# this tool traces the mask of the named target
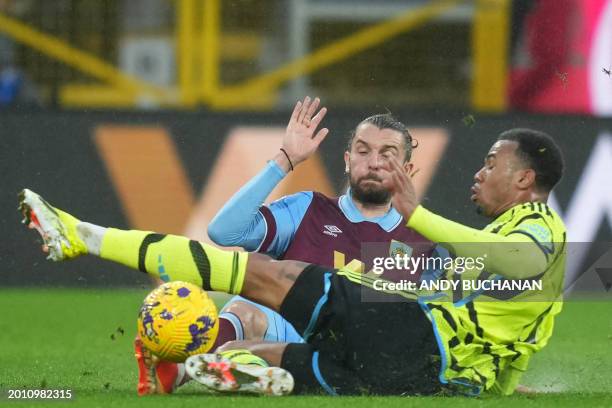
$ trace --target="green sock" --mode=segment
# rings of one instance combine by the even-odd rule
[[[244,252],[235,252],[222,250],[210,245],[179,236],[132,230],[127,231],[109,228],[104,236],[100,251],[100,257],[109,260],[123,264],[127,266],[158,277],[164,281],[186,281],[199,285],[206,290],[211,290],[234,294],[239,294],[242,290],[245,276],[248,253]]]

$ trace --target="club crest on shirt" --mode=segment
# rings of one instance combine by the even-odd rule
[[[393,258],[395,258],[398,254],[401,258],[402,257],[406,254],[409,258],[411,256],[413,252],[413,248],[406,244],[395,240],[392,240],[390,244],[389,251],[389,256]]]
[[[322,232],[327,235],[329,235],[333,237],[337,237],[342,231],[341,229],[334,225],[324,225],[324,228]]]

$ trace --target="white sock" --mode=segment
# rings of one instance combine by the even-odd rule
[[[84,242],[87,248],[89,254],[95,255],[99,256],[104,235],[106,234],[107,228],[103,227],[93,224],[85,222],[78,222],[76,229],[79,236]]]

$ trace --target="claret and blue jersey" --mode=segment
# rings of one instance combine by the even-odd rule
[[[391,246],[391,242],[396,241],[431,249],[431,243],[419,234],[405,227],[403,217],[392,207],[385,215],[374,218],[365,218],[357,208],[351,198],[350,191],[335,199],[316,192],[302,192],[286,197],[260,209],[265,227],[265,234],[261,244],[257,250],[279,259],[292,259],[325,266],[341,267],[353,260],[361,260],[363,243],[385,242]]]
[[[372,218],[365,218],[355,205],[351,197],[350,188],[343,196],[331,198],[317,192],[305,191],[284,197],[265,207],[261,204],[285,175],[274,162],[269,162],[265,169],[239,191],[221,210],[209,226],[208,234],[215,243],[225,246],[239,246],[248,251],[256,251],[267,254],[277,259],[291,259],[330,267],[339,268],[356,259],[361,259],[362,243],[367,242],[400,242],[428,247],[431,243],[419,234],[405,226],[405,222],[400,214],[392,208],[383,216]]]
[[[433,250],[433,244],[419,234],[406,227],[402,216],[392,207],[383,217],[365,218],[352,201],[349,189],[343,196],[331,198],[317,192],[305,191],[284,197],[265,207],[262,203],[286,174],[273,162],[269,162],[267,166],[228,201],[209,226],[208,234],[215,243],[225,246],[239,246],[248,251],[256,251],[267,254],[277,259],[291,259],[339,269],[353,261],[360,263],[363,242],[389,243],[388,255],[395,241],[421,247],[426,251]],[[288,323],[272,310],[258,305],[268,316],[268,332],[265,340],[291,342],[302,341],[295,331],[287,327]],[[244,300],[236,296],[232,301]],[[285,333],[279,337],[274,333]]]

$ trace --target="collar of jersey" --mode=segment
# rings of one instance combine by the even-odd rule
[[[378,217],[374,217],[368,218],[363,215],[355,205],[351,195],[350,187],[345,194],[339,197],[339,207],[347,219],[353,223],[366,222],[364,221],[371,222],[378,224],[383,230],[389,232],[396,228],[402,222],[402,217],[392,206],[390,209],[385,215]]]
[[[501,223],[503,223],[507,222],[512,219],[513,213],[514,215],[514,210],[518,209],[525,203],[520,203],[516,205],[512,207],[511,207],[499,215],[492,221],[489,224],[489,226],[498,225]]]

